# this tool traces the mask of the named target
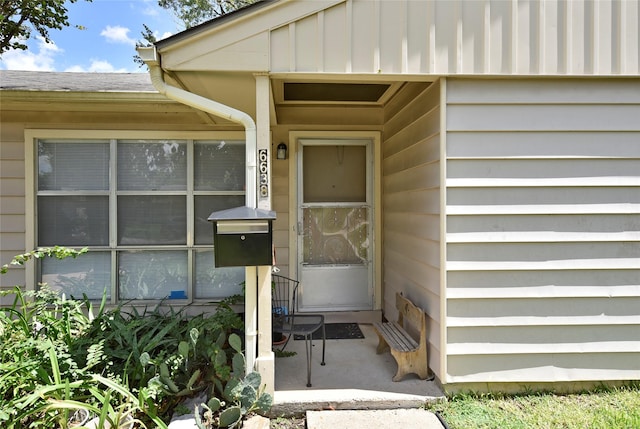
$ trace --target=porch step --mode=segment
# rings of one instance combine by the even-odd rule
[[[370,311],[356,311],[334,312],[322,312],[325,316],[325,323],[352,323],[371,324],[382,321],[382,310],[372,310]]]
[[[317,390],[307,390],[275,391],[274,402],[270,413],[275,416],[285,416],[298,415],[311,410],[352,411],[357,410],[361,411],[411,409],[422,409],[426,403],[432,403],[442,401],[444,396],[435,392],[434,396],[428,396],[428,393],[420,394],[402,393],[356,389],[321,389]],[[437,390],[435,386],[426,390]]]

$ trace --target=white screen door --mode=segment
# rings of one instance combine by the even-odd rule
[[[298,155],[298,251],[299,271],[302,287],[299,299],[301,311],[332,311],[371,310],[373,301],[372,272],[373,245],[372,234],[372,203],[371,141],[366,139],[332,140],[300,139]]]

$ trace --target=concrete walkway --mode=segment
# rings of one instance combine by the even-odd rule
[[[414,429],[443,429],[444,427],[435,414],[421,409],[396,409],[394,410],[364,410],[356,411],[348,410],[326,411],[311,411],[307,412],[307,429]]]

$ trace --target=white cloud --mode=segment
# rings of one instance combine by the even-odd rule
[[[116,69],[112,64],[107,61],[103,60],[97,60],[93,59],[88,67],[77,65],[67,68],[64,72],[87,72],[110,73],[129,73],[130,71],[124,68]]]
[[[105,37],[108,42],[113,43],[120,43],[135,46],[136,41],[128,37],[129,29],[125,27],[119,26],[107,26],[100,34]]]
[[[37,49],[30,48],[29,50],[12,50],[5,52],[2,56],[0,64],[3,64],[5,69],[12,70],[41,71],[55,71],[54,63],[56,55],[65,52],[54,44],[56,43],[47,43],[42,37],[37,37]]]

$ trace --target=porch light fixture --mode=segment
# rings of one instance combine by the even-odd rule
[[[281,142],[277,147],[277,151],[276,158],[279,160],[286,160],[287,158],[287,147],[285,143]]]

